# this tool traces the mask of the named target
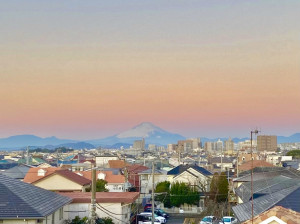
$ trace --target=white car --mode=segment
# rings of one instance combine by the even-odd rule
[[[152,214],[151,216],[145,215],[137,215],[137,223],[140,224],[152,224]],[[156,219],[155,219],[154,224],[162,224]]]
[[[163,216],[158,216],[154,214],[155,218],[155,220],[157,220],[161,223],[166,223],[166,218],[162,217]],[[143,212],[138,215],[152,216],[152,213],[150,212]]]
[[[224,216],[220,222],[218,223],[221,224],[237,224],[238,223],[236,218],[229,216]]]

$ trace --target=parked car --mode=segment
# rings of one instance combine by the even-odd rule
[[[143,215],[139,214],[136,216],[137,222],[139,224],[152,224],[152,214],[151,216],[147,215]],[[155,219],[154,224],[160,224],[159,220]],[[135,219],[133,223],[136,223]]]
[[[219,223],[220,224],[234,224],[238,223],[237,219],[233,217],[229,216],[224,216]]]
[[[169,218],[169,214],[165,212],[165,211],[161,209],[156,208],[155,207],[154,212],[156,215],[161,216],[167,219]],[[146,211],[144,212],[152,212],[152,208],[148,208],[144,210]]]
[[[214,216],[205,216],[200,222],[200,224],[218,224],[219,223],[217,218]]]
[[[147,203],[144,207],[144,211],[145,210],[148,208],[152,208],[152,204],[151,203]],[[154,208],[156,208],[156,205],[154,203]]]
[[[154,213],[155,219],[156,220],[157,220],[161,223],[166,223],[166,218],[162,217],[163,216],[159,216],[155,214]],[[152,218],[152,212],[143,212],[139,214],[142,215],[151,216]]]

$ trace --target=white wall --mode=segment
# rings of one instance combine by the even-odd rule
[[[117,184],[106,184],[106,188],[110,191],[108,192],[125,192],[125,184],[121,184],[115,183]]]
[[[53,224],[51,223],[58,224],[63,224],[65,219],[66,221],[68,218],[69,217],[67,212],[64,212],[65,211],[67,211],[68,205],[67,205],[63,208],[63,215],[61,219],[60,220],[59,212],[60,214],[59,210],[55,211],[54,216],[54,222],[52,222],[52,215],[47,216],[41,223],[46,224]],[[22,219],[20,220],[5,220],[4,219],[3,224],[36,224],[38,223],[37,220],[26,220]]]
[[[101,218],[108,217],[112,218],[115,224],[122,224],[125,222],[129,223],[130,215],[130,205],[132,204],[121,205],[121,203],[100,203],[100,204],[104,209],[100,210],[102,209],[97,208],[96,210],[97,216]],[[69,204],[69,206],[68,210],[74,212],[69,212],[69,215],[70,219],[74,219],[77,215],[81,218],[86,217],[84,216],[90,217],[90,203],[71,203],[73,204]]]

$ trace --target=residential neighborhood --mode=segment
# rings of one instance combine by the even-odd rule
[[[295,151],[289,150],[277,150],[273,152],[258,151],[256,143],[252,149],[233,148],[229,155],[217,149],[208,150],[199,143],[181,151],[177,149],[186,144],[181,141],[177,148],[171,151],[167,148],[137,149],[132,154],[132,149],[83,149],[79,150],[69,149],[69,152],[59,153],[59,149],[42,152],[33,149],[24,153],[20,151],[1,151],[2,164],[13,164],[9,166],[2,166],[0,174],[1,180],[0,184],[3,188],[1,202],[5,209],[0,211],[2,223],[22,223],[23,219],[31,223],[62,223],[74,220],[90,219],[95,205],[95,215],[100,219],[110,219],[114,224],[129,223],[135,223],[141,218],[140,213],[144,211],[151,212],[151,206],[154,201],[155,211],[159,209],[169,215],[165,222],[176,223],[193,223],[198,222],[210,215],[219,218],[226,217],[233,217],[235,223],[248,223],[253,218],[256,224],[266,214],[271,217],[262,223],[283,222],[277,220],[292,220],[300,214],[299,200],[300,190],[300,170],[286,164],[298,161],[298,156],[288,156]],[[8,213],[19,199],[21,203],[29,204],[44,198],[44,193],[46,198],[51,195],[59,201],[54,209],[45,212],[31,206],[33,214],[18,213],[16,209]],[[95,179],[95,204],[92,203],[93,186]],[[39,158],[41,163],[37,164],[33,157]],[[285,214],[280,216],[270,216],[272,214]],[[37,193],[33,193],[36,189],[40,189]]]

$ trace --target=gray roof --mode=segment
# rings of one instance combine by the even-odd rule
[[[139,172],[138,174],[152,174],[152,169],[149,168],[149,169]],[[159,170],[155,169],[154,172],[156,174],[161,174],[159,175],[166,174],[166,171],[162,170]]]
[[[221,157],[212,157],[214,158],[210,158],[209,161],[208,159],[209,163],[213,164],[216,163],[221,163]],[[233,162],[235,158],[231,157],[222,157],[222,163],[233,163]]]
[[[278,176],[283,176],[291,178],[300,178],[300,171],[297,170],[292,168],[278,167],[257,167],[253,169],[253,181],[272,178]],[[250,182],[251,180],[251,174],[250,176],[251,171],[246,171],[242,173],[241,172],[240,177],[234,179],[233,181],[236,182]]]
[[[23,165],[19,165],[4,171],[5,172],[1,173],[12,178],[17,179],[24,179],[25,176],[30,168],[29,166]]]
[[[268,179],[264,179],[256,181],[253,181],[253,188],[254,198],[260,196],[260,195],[271,194],[276,192],[293,186],[298,185],[300,186],[300,179],[292,179],[288,177],[282,176],[278,176],[273,178]],[[251,182],[247,182],[245,183],[244,183],[239,187],[235,190],[236,195],[240,197],[244,203],[251,199]]]
[[[267,210],[271,208],[277,204],[281,201],[282,201],[289,195],[295,191],[300,188],[298,185],[288,188],[284,189],[275,193],[266,195],[253,200],[254,204],[253,210],[254,212],[254,216],[258,215]],[[251,201],[244,203],[233,207],[232,209],[235,215],[241,223],[242,222],[251,219]],[[297,201],[300,198],[296,198]]]
[[[51,214],[63,206],[71,202],[73,200],[55,193],[23,182],[9,177],[2,174],[0,174],[0,219],[8,219],[43,218]]]

